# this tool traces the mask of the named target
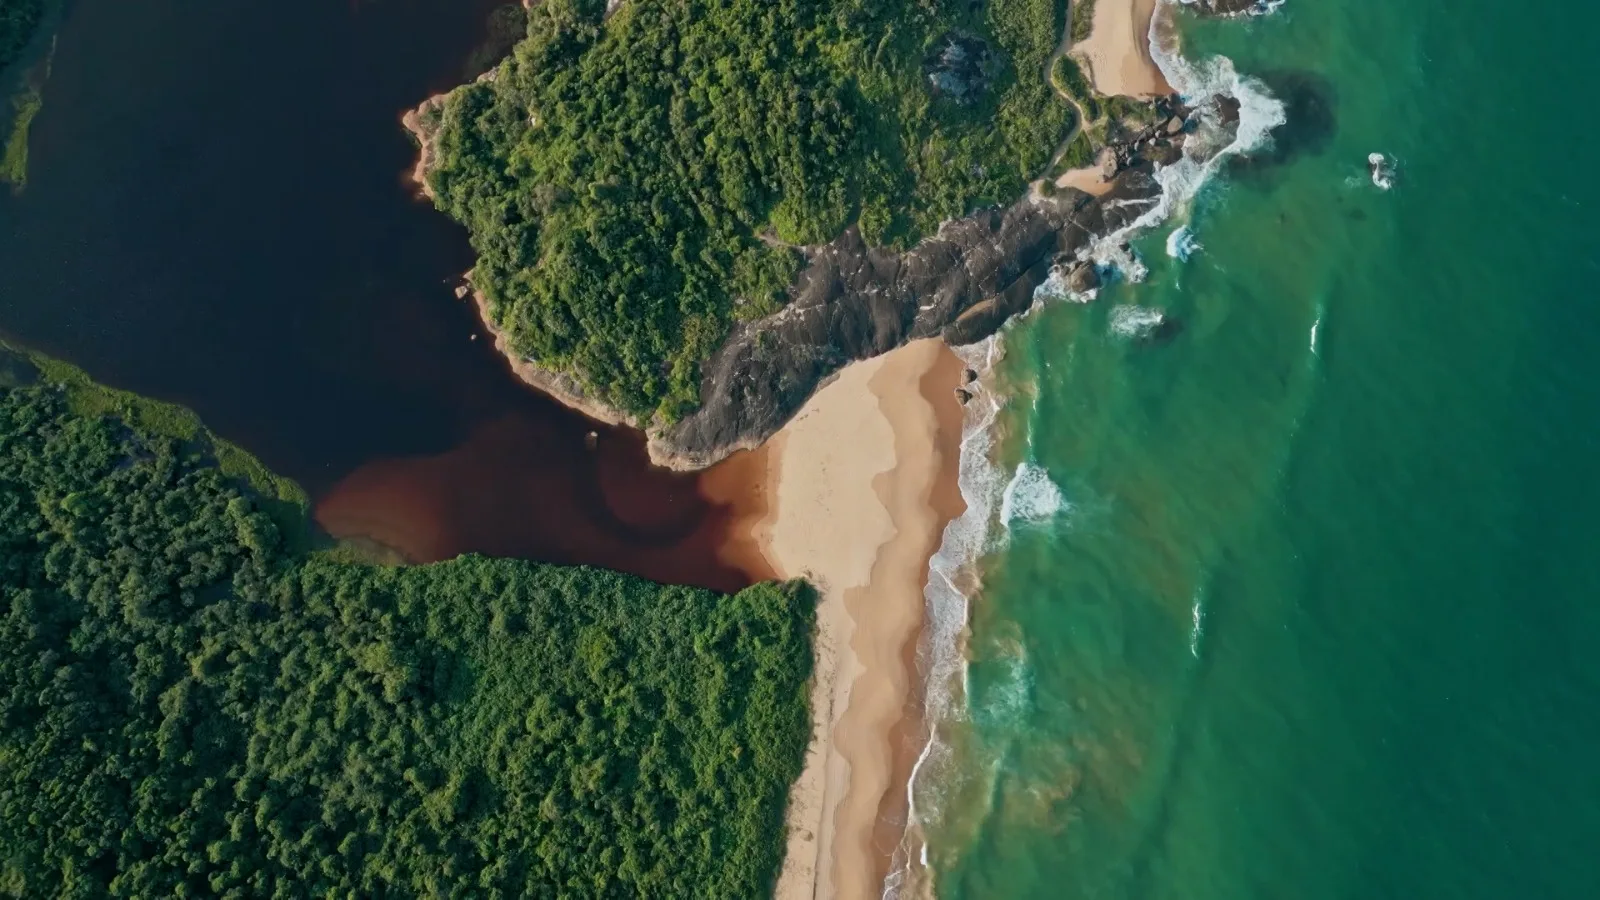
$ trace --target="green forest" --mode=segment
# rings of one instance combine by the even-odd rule
[[[781,852],[786,789],[799,772],[809,730],[806,694],[815,601],[802,583],[758,585],[733,596],[656,584],[606,571],[473,557],[417,568],[350,563],[335,550],[306,550],[303,498],[213,439],[187,414],[0,353],[0,894],[23,897],[386,897],[752,897],[769,894]]]
[[[516,353],[575,376],[603,400],[642,419],[672,422],[698,405],[699,367],[736,322],[778,310],[801,259],[795,246],[826,242],[854,222],[872,244],[906,247],[946,219],[1016,199],[1047,164],[1071,124],[1072,112],[1047,84],[1046,64],[1066,25],[1066,0],[624,0],[608,18],[603,0],[546,0],[528,13],[528,37],[489,75],[452,93],[426,126],[437,130],[430,183],[440,207],[467,226],[478,257],[474,280]]]

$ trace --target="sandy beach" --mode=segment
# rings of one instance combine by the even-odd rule
[[[904,820],[904,784],[922,735],[920,677],[914,661],[924,616],[923,588],[944,527],[962,508],[955,482],[962,412],[954,390],[962,381],[963,364],[940,340],[923,340],[848,367],[814,396],[764,448],[766,513],[752,531],[764,557],[780,577],[808,577],[821,591],[812,699],[813,737],[803,773],[790,792],[787,852],[775,895],[781,900],[878,897]]]
[[[1156,10],[1157,0],[1097,0],[1093,13],[1090,38],[1073,45],[1071,53],[1083,62],[1096,90],[1103,94],[1137,97],[1169,94],[1173,91],[1151,58],[1148,39],[1150,24]]]
[[[1055,183],[1058,188],[1073,188],[1097,197],[1109,192],[1113,184],[1107,172],[1115,174],[1115,159],[1106,157],[1109,151],[1103,151],[1094,164],[1080,168],[1068,170],[1057,178]]]

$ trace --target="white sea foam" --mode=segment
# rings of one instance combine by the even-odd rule
[[[1013,732],[1025,727],[1028,711],[1032,708],[1033,675],[1024,655],[1005,657],[993,663],[999,670],[992,678],[992,683],[985,693],[983,707],[979,712],[985,725],[991,730],[1003,732]]]
[[[1188,225],[1179,227],[1169,234],[1166,244],[1166,251],[1168,256],[1185,262],[1195,253],[1203,250],[1203,246]]]
[[[1068,505],[1060,489],[1050,478],[1046,469],[1030,462],[1022,462],[1017,468],[1001,494],[1000,521],[1008,527],[1014,522],[1042,523],[1049,520],[1065,509]]]
[[[976,589],[978,559],[1002,545],[1010,523],[1046,521],[1067,507],[1064,496],[1042,468],[1024,463],[1009,477],[993,462],[995,422],[1004,401],[986,386],[986,379],[967,387],[973,394],[966,407],[957,481],[967,509],[946,527],[938,552],[932,557],[925,595],[927,639],[925,712],[931,735],[914,765],[908,786],[908,840],[897,852],[883,897],[896,897],[907,880],[914,856],[926,869],[929,854],[922,827],[939,816],[939,782],[952,775],[952,752],[940,738],[941,723],[966,719],[965,698],[969,696],[962,636],[969,619],[968,590]],[[1187,138],[1182,159],[1154,173],[1162,192],[1128,226],[1096,241],[1081,256],[1102,267],[1102,275],[1141,281],[1149,272],[1128,244],[1134,236],[1188,210],[1193,198],[1229,157],[1259,149],[1269,140],[1269,131],[1284,122],[1284,109],[1258,81],[1239,75],[1225,56],[1190,63],[1179,55],[1177,36],[1167,23],[1180,0],[1162,0],[1150,29],[1151,53],[1169,83],[1190,104],[1200,104],[1219,93],[1239,102],[1239,123],[1232,135],[1217,122],[1215,111],[1202,115],[1198,128]],[[1000,338],[994,337],[956,350],[969,367],[987,375],[1001,354]],[[1055,270],[1035,294],[1036,300],[1092,300],[1067,290],[1061,273]],[[1026,667],[1021,668],[1011,700],[1028,698]],[[1204,610],[1197,606],[1192,651],[1198,654]],[[1263,12],[1278,8],[1282,0],[1257,4]]]
[[[1093,289],[1087,292],[1078,292],[1071,289],[1066,280],[1063,270],[1060,266],[1053,266],[1046,278],[1033,292],[1033,306],[1054,301],[1065,301],[1079,303],[1087,303],[1096,298],[1098,291]]]
[[[1286,0],[1257,0],[1254,4],[1236,13],[1222,14],[1228,16],[1259,16],[1268,15],[1275,12],[1285,4]],[[1202,5],[1198,0],[1176,0],[1181,4],[1191,6]]]
[[[939,548],[930,561],[930,573],[924,592],[926,611],[925,671],[926,675],[925,714],[930,737],[918,757],[907,784],[908,814],[905,840],[897,850],[882,892],[886,900],[896,897],[908,878],[913,852],[926,868],[928,849],[921,830],[923,823],[937,818],[939,794],[935,788],[951,761],[951,751],[940,739],[939,724],[964,718],[962,704],[967,693],[966,664],[961,638],[968,620],[968,597],[963,585],[976,583],[971,568],[986,551],[1004,490],[1003,474],[992,461],[994,427],[1004,402],[982,379],[966,386],[972,397],[966,403],[958,467],[958,485],[967,509],[945,527]],[[970,368],[987,377],[1002,354],[998,335],[954,350]],[[914,853],[909,845],[913,840],[919,844]]]
[[[1152,57],[1168,82],[1187,103],[1199,105],[1220,94],[1239,103],[1239,120],[1231,138],[1213,110],[1202,112],[1197,129],[1186,139],[1182,158],[1156,170],[1155,179],[1162,189],[1157,203],[1126,226],[1101,238],[1089,246],[1086,256],[1100,263],[1119,266],[1130,282],[1142,280],[1148,270],[1124,247],[1132,238],[1176,215],[1186,213],[1198,192],[1229,158],[1259,149],[1269,143],[1271,130],[1286,122],[1285,109],[1258,80],[1239,74],[1227,57],[1215,56],[1192,62],[1179,54],[1179,39],[1170,21],[1180,0],[1161,0],[1148,32]]]
[[[1112,308],[1109,318],[1109,327],[1112,333],[1120,337],[1129,338],[1143,337],[1155,331],[1165,320],[1165,314],[1160,310],[1134,305],[1125,305]]]
[[[1368,165],[1372,183],[1379,188],[1386,191],[1392,189],[1396,172],[1396,164],[1380,152],[1374,152],[1368,155]]]
[[[1320,355],[1319,350],[1319,330],[1322,323],[1322,314],[1319,308],[1310,328],[1309,348],[1312,355]]]
[[[1200,648],[1204,630],[1204,592],[1202,588],[1196,590],[1192,599],[1192,625],[1189,642],[1189,647],[1192,657],[1198,659],[1200,655]]]

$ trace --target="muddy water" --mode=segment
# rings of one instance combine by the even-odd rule
[[[452,286],[473,261],[464,232],[415,196],[406,179],[415,151],[398,117],[425,97],[463,81],[498,0],[243,0],[222,4],[200,0],[75,0],[61,30],[54,69],[33,134],[29,185],[22,194],[0,197],[0,333],[83,366],[106,383],[189,405],[216,430],[304,485],[317,501],[319,521],[337,535],[366,535],[421,561],[479,552],[612,567],[664,579],[732,589],[749,580],[742,568],[717,560],[730,517],[706,498],[703,479],[650,470],[637,435],[590,422],[518,383]],[[723,472],[721,492],[739,497]]]

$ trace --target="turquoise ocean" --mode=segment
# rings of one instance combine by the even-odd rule
[[[947,536],[941,580],[965,561],[964,601],[931,589],[936,740],[912,784],[921,854],[940,898],[1600,898],[1600,268],[1600,134],[1585,98],[1600,37],[1600,5],[1566,1],[1521,9],[1486,0],[1371,2],[1289,0],[1268,15],[1220,21],[1176,15],[1185,64],[1217,75],[1222,58],[1288,117],[1251,164],[1222,165],[1187,205],[1133,241],[1145,277],[1107,286],[1090,303],[1043,302],[980,353],[991,384],[968,434],[963,486],[976,511]],[[1372,152],[1393,163],[1388,190],[1368,176]]]

